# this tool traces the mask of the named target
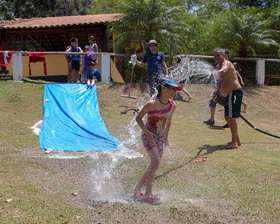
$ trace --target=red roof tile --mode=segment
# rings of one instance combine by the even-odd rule
[[[61,27],[65,26],[82,25],[89,25],[96,24],[105,23],[117,20],[119,16],[123,15],[121,14],[98,14],[96,15],[83,15],[71,16],[49,17],[39,17],[27,19],[17,18],[13,20],[4,20],[0,21],[0,29],[29,29],[48,28]]]

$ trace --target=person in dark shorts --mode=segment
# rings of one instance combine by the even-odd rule
[[[215,90],[213,93],[212,97],[209,101],[209,105],[210,107],[214,107],[215,108],[217,103],[221,105],[222,106],[226,105],[225,104],[225,101],[223,97],[221,95],[218,90]]]
[[[210,118],[207,120],[202,123],[204,123],[208,125],[213,126],[215,123],[214,116],[215,118],[215,113],[216,105],[217,103],[221,105],[222,106],[226,105],[225,104],[224,96],[223,98],[217,89],[213,92],[213,94],[210,100],[209,99],[210,114]],[[227,128],[228,127],[227,124],[223,126],[223,128]]]
[[[82,57],[79,55],[71,55],[72,69],[72,75],[71,73],[72,81],[75,83],[79,81],[79,77],[80,65],[82,65]],[[69,41],[71,42],[71,46],[72,47],[68,48],[67,52],[83,52],[81,48],[78,45],[78,40],[77,38],[73,38]]]
[[[222,80],[219,90],[220,94],[225,98],[225,119],[229,126],[231,133],[231,141],[225,145],[225,149],[235,149],[241,146],[241,141],[238,132],[238,125],[236,119],[240,116],[241,104],[243,96],[243,91],[241,86],[238,80],[237,72],[234,66],[230,61],[226,60],[224,54],[223,49],[217,47],[214,51],[214,56],[215,60],[220,67],[217,71],[218,75]]]
[[[148,44],[150,51],[146,54],[144,56],[141,62],[136,59],[137,66],[138,65],[142,67],[146,62],[148,65],[148,82],[150,90],[150,95],[152,95],[155,93],[156,87],[160,82],[160,81],[163,77],[163,69],[161,68],[165,68],[166,74],[168,73],[168,69],[165,62],[164,56],[161,52],[157,52],[156,50],[157,46],[157,42],[154,40],[150,40]]]
[[[233,64],[237,72],[238,78],[240,82],[241,85],[244,86],[245,86],[245,82],[244,84],[242,77],[239,73],[238,70],[238,66],[237,62],[234,62]],[[244,110],[241,112],[246,113],[247,106],[248,106],[244,101],[243,99],[242,102],[243,107],[244,105]]]
[[[233,90],[228,96],[224,98],[225,100],[225,117],[236,118],[240,117],[241,107],[243,95],[243,90],[241,89],[236,89],[238,90]]]

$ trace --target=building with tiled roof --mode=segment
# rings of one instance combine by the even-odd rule
[[[64,51],[69,44],[69,40],[73,37],[77,37],[79,40],[79,44],[82,48],[88,44],[88,38],[91,34],[96,37],[97,43],[100,49],[104,51],[110,51],[108,38],[106,34],[106,27],[108,23],[117,20],[122,14],[99,14],[97,15],[83,15],[71,16],[49,17],[33,18],[27,19],[17,18],[13,20],[4,20],[0,21],[0,48],[7,50],[21,50],[44,51]]]

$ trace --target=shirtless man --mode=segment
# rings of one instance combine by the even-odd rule
[[[225,118],[230,128],[232,136],[232,141],[227,144],[224,148],[230,149],[234,149],[241,145],[241,142],[238,133],[238,127],[237,123],[236,118],[240,117],[241,104],[243,95],[243,91],[241,86],[238,80],[237,73],[233,64],[229,61],[225,60],[224,50],[220,48],[214,49],[214,57],[216,61],[221,67],[217,72],[219,76],[220,76],[222,80],[221,85],[219,91],[221,95],[225,98]]]

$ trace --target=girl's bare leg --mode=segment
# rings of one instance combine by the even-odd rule
[[[139,181],[134,189],[135,192],[140,192],[142,186],[146,183],[146,190],[145,197],[149,197],[152,193],[152,185],[154,178],[156,172],[159,166],[161,155],[158,151],[159,150],[155,148],[155,149],[147,151],[151,161],[149,166],[145,172],[142,177]]]
[[[91,86],[93,86],[95,84],[95,80],[93,79],[91,82]]]

